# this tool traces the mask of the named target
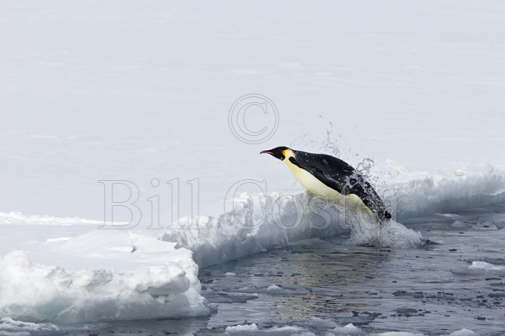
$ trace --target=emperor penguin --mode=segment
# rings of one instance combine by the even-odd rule
[[[324,200],[341,204],[349,204],[348,201],[356,204],[356,201],[367,210],[378,217],[380,223],[391,218],[391,214],[387,211],[386,206],[373,187],[362,174],[344,161],[332,156],[324,154],[318,154],[294,150],[285,146],[282,146],[271,149],[262,151],[261,153],[269,154],[285,163],[296,179],[306,190]]]

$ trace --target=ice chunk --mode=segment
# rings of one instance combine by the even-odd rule
[[[463,329],[456,331],[450,334],[449,336],[477,336],[477,334],[471,330],[467,329]]]
[[[497,265],[482,261],[473,261],[468,267],[469,270],[473,270],[480,271],[478,270],[505,273],[505,266]]]
[[[229,334],[236,334],[240,332],[246,332],[257,331],[259,330],[256,324],[252,323],[254,324],[239,325],[227,327],[225,331]]]
[[[364,332],[359,328],[350,323],[342,327],[337,327],[330,331],[332,332],[327,334],[329,335],[340,336],[359,336],[364,335]]]
[[[200,294],[200,284],[197,278],[198,267],[192,259],[191,251],[176,247],[172,244],[139,234],[130,234],[124,231],[100,230],[59,243],[53,242],[50,247],[55,256],[54,260],[61,260],[61,267],[33,264],[28,255],[21,251],[14,251],[0,258],[0,317],[9,317],[26,321],[53,321],[63,323],[90,321],[185,317],[205,315],[209,312],[204,300]],[[133,244],[136,248],[132,254]]]
[[[466,275],[473,275],[471,276],[480,275],[484,275],[488,273],[491,273],[499,275],[505,275],[505,266],[500,265],[496,265],[483,261],[473,261],[470,265],[466,266],[459,266],[451,270],[452,273],[465,276]]]
[[[227,335],[253,336],[261,335],[276,336],[315,336],[315,334],[304,329],[299,327],[293,326],[274,327],[272,328],[261,329],[255,324],[249,324],[245,325],[239,325],[235,326],[227,327],[225,331]]]

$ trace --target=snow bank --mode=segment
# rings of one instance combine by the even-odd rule
[[[276,248],[286,246],[291,242],[313,238],[328,238],[351,232],[351,242],[359,244],[370,244],[397,247],[413,247],[421,244],[421,235],[393,221],[380,225],[368,214],[356,209],[347,210],[343,207],[323,202],[304,193],[292,194],[271,193],[267,194],[254,194],[244,193],[229,203],[231,209],[218,217],[183,218],[161,235],[162,240],[176,243],[193,251],[195,259],[200,266],[216,264]]]
[[[400,219],[416,216],[427,215],[440,212],[454,212],[505,200],[505,172],[501,169],[490,167],[484,167],[469,169],[461,169],[435,174],[416,172],[411,172],[402,167],[394,167],[390,162],[389,167],[380,172],[381,179],[388,182],[379,188],[386,201]]]
[[[160,241],[154,238],[122,231],[103,230],[93,232],[62,242],[55,242],[45,246],[54,256],[54,260],[59,260],[68,267],[47,266],[32,263],[28,255],[21,251],[15,251],[0,257],[0,317],[8,317],[25,321],[51,321],[61,323],[89,321],[147,319],[152,318],[170,318],[205,315],[209,312],[200,293],[200,284],[197,278],[198,266],[193,262],[191,252],[185,249],[176,248],[173,244]]]

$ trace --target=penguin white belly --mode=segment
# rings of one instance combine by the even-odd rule
[[[304,170],[299,168],[292,164],[289,165],[289,166],[295,177],[295,178],[305,189],[323,199],[328,200],[336,200],[344,198],[345,196],[333,189],[327,186],[312,175],[308,172]]]
[[[352,194],[344,195],[333,189],[327,186],[307,171],[295,165],[288,160],[286,160],[286,164],[295,176],[295,178],[306,190],[322,199],[333,202],[340,205],[353,208],[361,208],[365,210],[369,213],[371,213],[371,211],[362,201],[357,195]]]

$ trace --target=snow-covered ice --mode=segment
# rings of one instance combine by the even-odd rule
[[[99,230],[64,241],[52,242],[40,248],[48,248],[54,258],[58,257],[59,262],[57,266],[33,263],[28,255],[21,251],[14,251],[0,258],[0,315],[27,321],[51,321],[65,323],[88,321],[100,321],[199,316],[209,314],[203,298],[200,295],[200,284],[197,278],[198,267],[192,259],[191,251],[181,248],[176,248],[174,243],[163,242],[151,237],[123,231],[107,231]]]
[[[259,329],[256,324],[251,324],[247,325],[240,325],[229,327],[227,327],[225,331],[227,335],[254,336],[268,335],[271,336],[315,336],[315,334],[304,329],[299,327],[292,326],[276,327],[265,329]]]
[[[382,180],[387,182],[381,187],[387,201],[393,208],[399,218],[404,218],[440,212],[456,211],[468,208],[473,208],[505,198],[505,171],[501,168],[490,166],[478,166],[466,169],[464,175],[456,174],[449,170],[428,173],[424,172],[411,171],[393,164],[389,163],[379,169]]]

